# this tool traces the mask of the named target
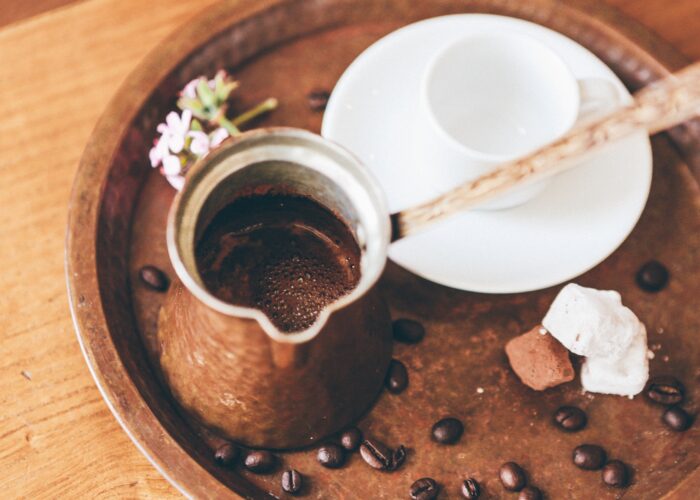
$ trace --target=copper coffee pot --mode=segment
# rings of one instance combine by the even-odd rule
[[[366,411],[380,392],[392,352],[389,311],[375,287],[385,265],[391,227],[383,193],[364,167],[346,150],[314,134],[302,130],[281,128],[252,131],[241,135],[194,167],[182,192],[177,195],[168,219],[167,238],[169,253],[178,277],[172,284],[159,317],[158,337],[161,349],[160,365],[171,391],[182,407],[204,424],[245,445],[270,448],[302,447],[341,429]],[[207,291],[197,270],[194,252],[196,244],[212,218],[241,192],[254,192],[261,186],[276,186],[311,198],[335,212],[350,228],[361,251],[361,278],[354,290],[323,310],[311,328],[295,333],[281,333],[260,310],[225,303]]]

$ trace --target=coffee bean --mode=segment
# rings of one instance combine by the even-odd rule
[[[610,460],[605,466],[602,471],[602,479],[605,484],[618,488],[622,488],[627,486],[629,482],[629,472],[627,466],[622,462],[618,460]]]
[[[662,421],[671,429],[678,432],[682,432],[688,429],[692,424],[692,418],[682,407],[677,406],[666,409],[662,416]]]
[[[587,420],[586,413],[578,407],[570,406],[562,406],[554,412],[553,419],[556,425],[561,429],[567,432],[574,432],[582,429],[586,426]]]
[[[339,468],[345,463],[345,454],[343,448],[335,444],[327,444],[320,447],[317,454],[317,458],[320,464],[328,468]]]
[[[148,265],[141,268],[139,272],[139,276],[143,283],[147,287],[155,291],[163,292],[167,290],[169,286],[169,281],[164,272],[154,266]]]
[[[444,418],[434,424],[432,428],[432,437],[434,441],[443,444],[453,444],[457,442],[463,433],[464,427],[461,421],[455,418]]]
[[[390,363],[385,382],[387,388],[392,394],[397,394],[403,391],[408,386],[408,374],[405,365],[399,361],[394,359]]]
[[[382,470],[386,470],[390,468],[392,464],[392,457],[393,453],[391,449],[379,441],[366,439],[360,447],[360,454],[367,464],[376,469]]]
[[[518,500],[542,500],[542,494],[540,490],[536,487],[532,486],[527,486],[519,492]]]
[[[344,431],[340,436],[340,440],[341,446],[345,449],[349,451],[355,451],[360,445],[362,441],[362,434],[360,430],[356,427],[352,427]]]
[[[312,111],[319,112],[325,110],[328,101],[330,96],[330,92],[323,90],[315,90],[310,92],[307,97],[309,106]]]
[[[474,500],[478,498],[480,494],[480,487],[478,482],[474,478],[470,478],[463,481],[461,487],[461,492],[463,497],[468,500]]]
[[[240,453],[240,449],[236,446],[229,443],[225,443],[216,449],[214,457],[217,464],[221,465],[226,466],[230,465],[234,463],[238,457]]]
[[[245,458],[244,464],[247,469],[256,474],[262,474],[270,472],[274,469],[277,461],[276,456],[265,450],[254,450],[249,452]]]
[[[391,464],[388,470],[392,471],[398,469],[404,462],[406,458],[406,451],[404,446],[400,445],[397,449],[393,451]]]
[[[406,448],[401,444],[397,449],[393,450],[378,440],[372,439],[365,439],[360,447],[360,455],[367,464],[376,469],[390,471],[397,470],[404,462],[406,458]]]
[[[672,376],[656,376],[647,384],[646,395],[652,402],[663,405],[676,405],[681,403],[684,398],[685,389],[682,383]]]
[[[597,445],[589,444],[584,444],[575,448],[573,454],[573,462],[578,467],[585,470],[597,470],[604,466],[606,462],[606,454],[603,448]]]
[[[510,491],[520,491],[526,486],[526,476],[524,471],[516,462],[507,462],[500,467],[499,476],[504,488]]]
[[[425,330],[422,324],[416,321],[409,319],[399,319],[393,322],[393,336],[395,340],[403,343],[412,344],[420,342],[425,337]]]
[[[653,260],[644,264],[638,271],[636,275],[636,281],[639,287],[648,292],[658,292],[666,286],[669,278],[669,273],[665,266],[657,261]]]
[[[426,477],[416,480],[411,486],[409,492],[410,498],[413,500],[433,500],[438,497],[439,487],[434,479]]]
[[[292,494],[298,493],[302,487],[302,476],[297,470],[292,469],[284,472],[281,479],[282,489],[286,492]]]

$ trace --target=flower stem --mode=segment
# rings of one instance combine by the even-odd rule
[[[227,132],[232,136],[240,135],[240,131],[236,125],[230,121],[222,114],[213,121],[223,128],[227,130]]]
[[[239,127],[249,121],[265,113],[275,109],[278,105],[278,102],[276,98],[269,98],[256,106],[245,112],[233,119],[231,124],[235,127]]]

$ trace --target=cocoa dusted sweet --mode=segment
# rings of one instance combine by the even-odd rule
[[[510,340],[506,345],[505,350],[512,369],[524,384],[535,390],[541,391],[575,379],[575,373],[566,348],[539,325],[529,331]]]

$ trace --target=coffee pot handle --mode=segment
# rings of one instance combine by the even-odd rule
[[[578,80],[579,95],[580,102],[578,115],[575,127],[581,126],[593,120],[611,112],[624,104],[623,97],[618,88],[614,83],[609,80],[601,78],[586,78]]]
[[[651,135],[679,124],[700,113],[700,61],[643,88],[634,94],[632,102],[600,117],[593,118],[579,126],[563,137],[520,159],[501,165],[485,175],[465,183],[425,203],[391,215],[392,229],[392,241],[405,237],[464,210],[480,204],[513,188],[560,173],[579,163],[582,157],[605,145],[641,130],[645,130]]]

